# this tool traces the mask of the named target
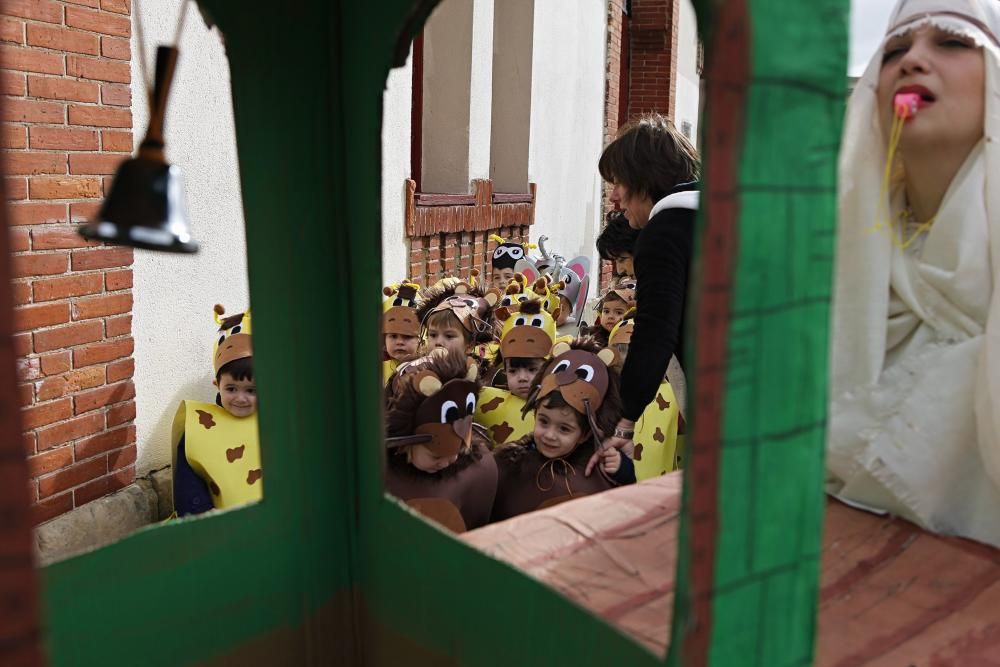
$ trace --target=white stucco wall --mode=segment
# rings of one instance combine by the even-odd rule
[[[409,276],[408,255],[404,231],[405,223],[405,195],[404,180],[410,177],[411,167],[412,58],[412,50],[404,67],[390,70],[383,96],[382,137],[382,186],[381,190],[383,284],[395,283]]]
[[[594,244],[601,220],[600,178],[596,165],[603,148],[606,11],[606,3],[601,0],[536,0],[529,158],[529,179],[538,184],[535,224],[531,234],[533,240],[544,234],[550,237],[548,248],[569,258],[581,254],[589,255],[596,267],[597,257]]]
[[[228,64],[219,31],[209,31],[192,3],[179,45],[180,55],[169,102],[165,133],[167,158],[184,172],[191,232],[200,245],[199,254],[180,256],[137,250],[135,254],[133,332],[135,340],[138,459],[138,474],[170,462],[170,423],[179,400],[187,398],[213,401],[211,351],[216,328],[211,307],[222,302],[230,312],[238,312],[248,305],[245,240],[232,111]],[[139,4],[150,59],[154,58],[156,42],[172,41],[181,0],[158,0]],[[136,146],[141,141],[148,118],[148,107],[139,66],[138,38],[133,39],[132,73],[133,111]]]
[[[700,80],[697,70],[698,40],[696,17],[690,0],[683,0],[681,4],[678,37],[677,87],[674,117],[675,126],[681,129],[684,123],[690,123],[691,131],[689,138],[697,144],[698,140]]]
[[[492,114],[494,9],[494,0],[474,0],[471,80],[470,85],[469,143],[468,180],[470,184],[473,179],[487,179],[490,175],[490,162]]]

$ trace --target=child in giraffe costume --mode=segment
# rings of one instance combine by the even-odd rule
[[[257,400],[252,361],[251,310],[224,318],[225,309],[217,304],[215,319],[219,327],[213,355],[214,383],[218,390],[215,404],[183,400],[175,415],[172,431],[174,450],[174,512],[179,516],[203,513],[210,509],[223,509],[257,501],[262,498],[262,474],[257,419]]]

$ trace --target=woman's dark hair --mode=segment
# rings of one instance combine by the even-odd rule
[[[229,374],[235,380],[253,380],[254,377],[252,357],[243,357],[245,358],[236,359],[222,366],[216,374],[216,381],[219,382],[223,373]]]
[[[634,256],[636,242],[640,231],[632,228],[629,224],[624,212],[620,210],[613,210],[606,216],[606,224],[600,233],[596,241],[596,247],[601,258],[607,261],[613,261],[624,256]]]
[[[700,175],[700,165],[697,151],[688,139],[663,115],[652,113],[630,122],[619,130],[617,138],[604,149],[598,167],[601,175],[606,181],[624,185],[633,196],[647,196],[655,203],[664,197],[677,185],[697,180]]]

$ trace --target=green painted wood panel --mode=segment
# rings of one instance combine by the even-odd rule
[[[201,0],[225,34],[230,65],[246,224],[264,443],[265,500],[252,508],[147,529],[115,545],[44,569],[48,645],[52,664],[141,664],[273,664],[652,665],[666,662],[524,575],[468,549],[387,499],[382,492],[378,378],[380,125],[382,88],[405,26],[411,35],[435,3],[392,0],[375,3],[317,0],[274,3]],[[806,664],[811,659],[820,522],[827,310],[834,222],[834,179],[845,69],[847,0],[755,0],[749,3],[752,53],[745,136],[730,138],[740,147],[738,227],[729,331],[717,501],[720,541],[714,547],[710,664]],[[687,578],[701,546],[697,535],[684,543],[674,637],[684,637],[691,625]],[[733,8],[729,1],[712,3],[713,20]],[[703,24],[710,5],[699,3]]]

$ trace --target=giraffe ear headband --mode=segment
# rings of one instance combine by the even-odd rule
[[[418,299],[419,286],[413,283],[402,283],[394,285],[386,286],[382,292],[388,297],[383,303],[382,334],[395,334],[407,336],[419,336],[421,327],[416,314],[416,307]]]
[[[217,303],[214,308],[214,318],[216,323],[220,328],[213,349],[213,369],[216,376],[225,365],[238,359],[252,357],[252,321],[251,312],[249,307],[244,313],[225,318],[225,307]]]

